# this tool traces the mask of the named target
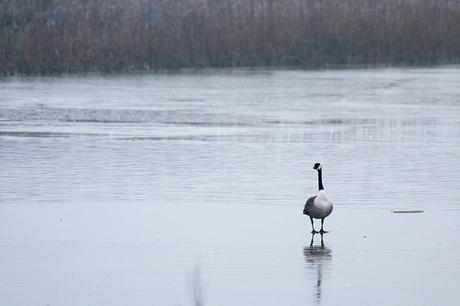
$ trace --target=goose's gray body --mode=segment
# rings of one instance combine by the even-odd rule
[[[326,192],[324,190],[320,190],[317,196],[310,197],[307,201],[305,205],[303,213],[315,219],[323,219],[330,215],[333,209],[332,203],[328,200]]]

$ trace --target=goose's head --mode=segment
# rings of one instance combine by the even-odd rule
[[[312,168],[318,171],[320,171],[322,167],[320,163],[315,163],[314,167]]]

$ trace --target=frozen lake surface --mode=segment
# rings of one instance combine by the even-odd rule
[[[316,71],[208,70],[182,73],[109,76],[85,76],[7,79],[0,81],[0,294],[3,305],[19,305],[193,305],[193,291],[200,279],[204,305],[456,305],[460,297],[460,239],[460,67],[424,69],[384,69]],[[317,191],[316,174],[312,167],[317,160],[324,164],[324,183],[335,209],[324,225],[330,232],[324,236],[324,248],[317,234],[312,247],[309,222],[302,213],[305,200]],[[423,210],[416,214],[394,214],[391,210]]]

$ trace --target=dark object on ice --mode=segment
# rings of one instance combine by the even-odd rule
[[[425,211],[421,210],[392,210],[393,213],[422,213]]]
[[[315,163],[313,169],[317,170],[318,174],[318,186],[319,190],[317,195],[309,198],[306,203],[304,208],[303,213],[309,216],[311,221],[312,229],[312,233],[317,233],[314,228],[313,219],[321,219],[321,228],[320,233],[324,233],[327,232],[323,230],[324,219],[332,213],[333,207],[332,203],[328,199],[327,195],[324,189],[322,181],[322,167],[320,163]]]

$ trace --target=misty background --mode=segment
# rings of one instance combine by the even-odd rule
[[[200,67],[271,66],[316,67],[339,67],[353,65],[422,65],[458,63],[460,59],[460,3],[455,0],[384,0],[380,1],[360,0],[173,0],[5,0],[0,3],[0,73],[5,75],[17,73],[40,74],[98,71],[103,72]]]

